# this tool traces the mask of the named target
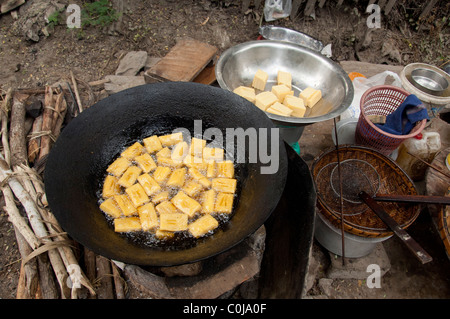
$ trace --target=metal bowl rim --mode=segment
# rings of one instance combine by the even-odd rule
[[[337,117],[349,107],[353,99],[354,91],[353,84],[345,71],[336,62],[309,48],[287,42],[274,40],[255,40],[242,43],[229,48],[220,56],[215,68],[216,78],[220,87],[227,90],[232,91],[226,84],[223,79],[222,69],[230,57],[237,53],[249,48],[256,47],[264,47],[268,46],[279,47],[279,46],[289,48],[298,51],[303,51],[330,65],[343,79],[344,87],[346,93],[343,102],[334,110],[326,114],[320,116],[300,118],[279,116],[271,113],[265,112],[267,116],[277,124],[295,126],[301,126],[307,124],[311,124],[331,119]]]

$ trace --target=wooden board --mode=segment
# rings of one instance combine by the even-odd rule
[[[188,82],[193,80],[209,63],[213,62],[214,59],[218,50],[217,48],[208,44],[189,38],[183,38],[170,50],[168,54],[153,66],[146,72],[149,77],[156,78],[167,81],[183,81]]]

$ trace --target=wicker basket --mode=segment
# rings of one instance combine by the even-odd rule
[[[377,151],[367,147],[352,145],[344,145],[339,147],[339,158],[341,162],[350,159],[357,159],[365,161],[376,169],[380,177],[380,181],[378,194],[417,195],[417,191],[412,180],[403,171],[397,164],[386,156]],[[330,178],[326,172],[330,163],[337,163],[337,152],[335,148],[331,148],[320,155],[316,158],[311,168],[317,192],[317,203],[318,211],[337,228],[341,228],[340,215],[340,209],[332,208],[331,198],[335,195],[330,186]],[[390,236],[394,233],[364,204],[350,204],[346,203],[344,207],[344,231],[363,237],[385,237]],[[415,221],[420,212],[420,206],[411,204],[378,202],[396,221],[403,228],[407,228]]]
[[[415,136],[423,130],[426,124],[427,120],[425,119],[419,122],[408,135],[397,135],[388,133],[380,129],[367,118],[371,115],[379,115],[386,116],[394,112],[403,102],[410,93],[394,86],[382,85],[370,88],[362,95],[360,105],[361,110],[355,133],[355,138],[356,144],[365,145],[377,150],[385,155],[389,155],[405,140]]]

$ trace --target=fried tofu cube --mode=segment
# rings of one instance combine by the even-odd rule
[[[160,191],[161,189],[160,185],[147,173],[145,173],[137,177],[138,182],[143,188],[145,192],[148,196],[151,196],[156,193]]]
[[[273,92],[269,91],[264,91],[264,92],[257,94],[255,98],[255,105],[263,111],[265,111],[273,104],[278,101],[277,97]]]
[[[278,100],[278,102],[282,103],[287,95],[294,95],[294,91],[293,91],[288,87],[285,85],[276,85],[272,87],[271,92],[275,94],[277,96]]]
[[[134,159],[137,156],[141,155],[144,148],[139,142],[135,142],[135,143],[124,150],[121,154],[121,156],[130,160]]]
[[[172,150],[171,155],[171,159],[177,162],[182,162],[184,158],[188,155],[189,151],[189,146],[186,141],[185,143],[184,141],[175,145]]]
[[[292,77],[291,73],[279,70],[277,74],[277,81],[278,85],[284,85],[288,87],[290,90],[292,87]]]
[[[209,160],[207,166],[207,170],[206,177],[208,178],[212,178],[216,177],[216,168],[217,166],[215,161],[213,160]]]
[[[153,173],[153,177],[156,182],[160,185],[164,184],[168,178],[171,173],[171,171],[170,167],[164,166],[158,166]]]
[[[199,183],[198,183],[193,180],[189,180],[183,188],[182,190],[189,196],[193,197],[197,195],[203,188],[203,186]]]
[[[160,214],[160,230],[163,231],[170,231],[174,232],[179,231],[183,231],[187,229],[188,227],[188,215],[181,213],[164,213]]]
[[[220,192],[231,193],[235,193],[237,183],[236,179],[226,178],[216,178],[212,179],[212,188],[217,191]]]
[[[133,215],[137,213],[137,209],[136,208],[127,194],[122,194],[120,195],[116,195],[113,197],[122,212],[124,216],[129,216]]]
[[[264,91],[268,78],[268,73],[265,72],[265,71],[258,69],[252,81],[252,87],[259,90]]]
[[[119,180],[118,179],[118,184],[126,188],[131,186],[136,182],[137,178],[141,173],[142,169],[136,166],[130,166],[123,174]]]
[[[279,102],[276,102],[267,109],[266,112],[267,112],[278,115],[288,117],[293,113],[293,110],[290,108],[284,105]]]
[[[157,166],[155,162],[151,156],[147,153],[145,153],[141,155],[134,158],[136,159],[134,159],[138,165],[142,170],[145,173],[147,173],[155,169]]]
[[[182,191],[179,191],[171,200],[171,201],[176,208],[177,208],[188,216],[193,217],[195,213],[199,212],[201,209],[201,205],[195,200],[187,195]]]
[[[200,173],[200,171],[195,168],[191,167],[190,169],[189,167],[189,175],[195,180],[203,186],[207,188],[211,186],[211,184],[210,180]]]
[[[217,163],[217,173],[216,175],[217,177],[234,178],[234,164],[232,161],[228,160],[225,161]],[[210,176],[213,177],[215,176]]]
[[[176,169],[173,171],[168,180],[166,184],[167,186],[172,187],[181,187],[184,185],[187,173],[187,171],[185,167],[181,167],[183,168]]]
[[[157,159],[158,165],[167,166],[174,168],[178,168],[182,166],[184,166],[183,165],[182,161],[173,160],[172,158],[168,157],[158,157]]]
[[[293,96],[286,96],[284,102],[283,100],[283,104],[290,108],[293,112],[292,111],[291,116],[299,117],[303,117],[306,111],[306,107],[305,107],[303,99]]]
[[[169,239],[174,237],[174,232],[170,231],[163,231],[159,229],[157,229],[155,233],[156,238],[161,239],[159,240]]]
[[[212,216],[208,214],[201,217],[196,220],[190,224],[189,223],[188,229],[192,236],[196,237],[196,238],[200,237],[217,228],[219,225],[218,221]]]
[[[255,90],[254,88],[243,86],[239,86],[233,90],[233,94],[234,93],[246,99],[252,103],[254,103],[256,95]]]
[[[112,174],[117,177],[121,177],[124,172],[130,167],[131,163],[129,160],[123,157],[118,157],[113,163],[108,166],[107,171],[108,173]]]
[[[167,191],[163,191],[165,192],[161,192],[153,196],[151,200],[154,204],[156,204],[160,203],[164,201],[168,201],[169,197],[169,192]]]
[[[148,203],[138,208],[138,213],[140,220],[142,228],[142,230],[147,231],[148,231],[155,228],[159,225],[157,214],[154,206],[152,203]]]
[[[222,161],[223,161],[224,157],[224,150],[223,148],[215,147],[205,147],[203,151],[203,157],[204,161],[208,162],[211,160],[213,160],[217,162]]]
[[[203,158],[202,157],[203,149],[205,148],[206,144],[207,141],[202,139],[196,138],[195,137],[191,139],[189,154],[195,157]]]
[[[212,190],[214,189],[209,189],[202,194],[202,212],[206,214],[210,214],[214,212],[215,207],[216,191]]]
[[[322,94],[320,90],[317,90],[313,88],[309,87],[308,87],[301,92],[299,96],[301,98],[304,100],[304,103],[307,107],[311,108],[322,98]]]
[[[118,218],[120,217],[122,212],[121,210],[114,199],[115,198],[108,198],[100,204],[100,209],[107,214],[114,218]]]
[[[153,135],[144,139],[143,140],[144,145],[148,153],[152,154],[153,153],[159,151],[163,148],[159,139],[157,135]]]
[[[118,178],[114,176],[110,175],[107,175],[105,179],[103,184],[102,195],[103,198],[108,198],[120,193],[120,186],[118,183]]]
[[[169,201],[167,200],[162,202],[155,207],[156,211],[160,214],[167,213],[176,213],[178,212],[177,208]]]
[[[183,141],[183,137],[182,132],[178,132],[176,133],[159,136],[159,139],[163,147],[167,146],[171,146],[179,143]]]
[[[217,196],[215,204],[215,212],[221,213],[225,213],[230,214],[232,211],[234,196],[233,194],[227,193],[218,193]]]
[[[141,184],[137,183],[132,186],[125,189],[125,191],[128,195],[130,199],[135,207],[138,207],[150,201],[150,200]]]
[[[183,161],[184,164],[189,167],[193,167],[201,171],[206,171],[208,163],[201,157],[194,156],[190,155],[189,155],[185,157]]]
[[[165,147],[161,149],[156,153],[156,155],[157,159],[161,157],[168,158],[170,158],[172,153],[169,147]]]
[[[139,218],[137,217],[129,217],[127,218],[118,218],[114,220],[114,224],[115,232],[127,232],[138,231],[142,229],[141,223]]]

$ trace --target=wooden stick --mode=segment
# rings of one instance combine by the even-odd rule
[[[18,299],[29,299],[33,297],[36,293],[38,285],[39,279],[36,259],[26,263],[22,262],[21,267],[21,275],[19,281],[16,297]],[[28,256],[33,250],[28,244],[25,239],[18,230],[15,229],[16,240],[18,247],[22,260]]]
[[[72,80],[72,85],[73,83],[76,98],[80,114],[83,110],[83,107],[81,102],[81,98],[80,97],[76,80],[72,71],[70,71],[71,78]]]
[[[113,261],[111,261],[111,265],[113,276],[116,299],[125,299],[124,279],[121,277],[120,272],[118,268]]]
[[[95,291],[90,281],[85,276],[80,267],[73,251],[70,247],[64,245],[58,248],[58,250],[64,263],[72,283],[71,294],[72,299],[76,299],[77,297],[78,290],[82,285],[88,289],[91,294],[95,295]],[[69,240],[68,236],[62,230],[53,214],[47,209],[43,207],[40,207],[40,213],[42,217],[49,225],[47,227],[51,235],[55,235],[54,239],[64,242],[68,242]],[[33,169],[23,165],[19,170],[30,177],[27,180],[33,184],[29,186],[29,191],[34,198],[38,198],[40,194],[44,194],[45,192],[43,183],[38,174]],[[26,181],[23,182],[25,186]]]
[[[9,142],[11,154],[11,165],[13,166],[23,164],[27,164],[27,158],[26,154],[27,148],[26,144],[25,121],[25,114],[26,114],[24,101],[28,95],[14,94],[13,100],[13,104],[11,112],[10,132],[9,137]]]
[[[67,111],[67,104],[63,93],[60,93],[57,98],[56,105],[56,111],[57,111],[59,115],[56,119],[52,129],[52,133],[55,139],[59,136]]]
[[[33,135],[42,131],[42,129],[43,115],[41,114],[34,120],[33,125],[31,132],[29,136],[30,138],[28,144],[28,159],[29,163],[34,163],[35,159],[39,157],[39,156],[41,141],[40,137],[34,137]]]
[[[114,298],[112,282],[112,276],[111,269],[110,260],[102,256],[96,255],[96,260],[97,272],[96,279],[99,284],[98,290],[97,288],[98,293],[97,295],[99,299],[112,299]]]
[[[52,124],[53,118],[53,111],[54,107],[53,98],[53,91],[51,87],[46,87],[46,91],[45,95],[44,104],[43,118],[42,127],[42,132],[46,132],[46,135],[41,137],[41,150],[38,159],[39,160],[48,154],[51,146],[51,140],[50,133],[52,132],[53,122]]]
[[[450,174],[447,173],[443,171],[437,167],[425,161],[419,157],[409,152],[407,152],[408,154],[417,159],[428,166],[432,168],[438,172],[449,178],[450,178]]]

